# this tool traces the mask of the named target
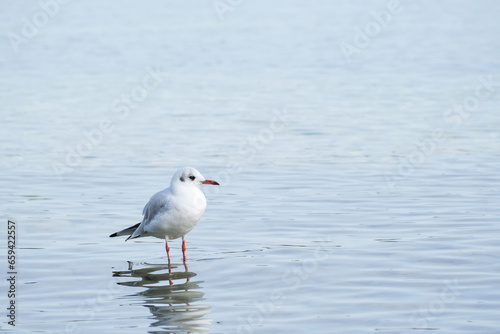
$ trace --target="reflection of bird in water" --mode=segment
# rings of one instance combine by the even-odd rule
[[[151,324],[152,327],[159,327],[166,330],[176,330],[200,332],[209,332],[210,319],[204,319],[203,316],[210,312],[211,307],[207,305],[197,304],[197,302],[203,300],[203,293],[200,286],[201,281],[189,281],[192,277],[196,276],[197,273],[189,272],[186,263],[180,271],[176,271],[177,266],[171,265],[140,264],[140,268],[134,269],[134,264],[129,261],[129,270],[123,271],[114,271],[112,276],[119,277],[135,278],[132,280],[124,281],[117,283],[120,285],[141,288],[145,288],[138,292],[132,295],[143,301],[142,305],[149,308],[156,321]],[[155,333],[163,333],[159,332],[153,331]]]
[[[110,235],[110,237],[129,235],[126,240],[140,237],[149,236],[165,239],[165,246],[169,264],[170,262],[168,240],[175,239],[182,237],[182,249],[184,263],[186,260],[185,251],[186,249],[184,236],[196,225],[201,218],[206,208],[206,198],[200,188],[203,184],[220,185],[215,181],[205,179],[199,171],[191,167],[185,167],[178,170],[173,176],[169,187],[153,195],[143,210],[143,219],[140,223]]]

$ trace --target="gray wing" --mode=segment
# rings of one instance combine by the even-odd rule
[[[139,226],[127,239],[132,239],[143,236],[147,230],[147,226],[153,219],[157,213],[168,210],[171,195],[168,188],[153,195],[145,206],[143,210],[143,219]]]
[[[143,219],[142,223],[146,225],[153,219],[158,212],[164,211],[168,210],[170,199],[170,195],[169,191],[165,190],[158,192],[151,197],[149,201],[145,206],[143,210]]]

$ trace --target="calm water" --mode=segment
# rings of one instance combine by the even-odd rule
[[[17,222],[17,309],[15,329],[6,322],[7,293],[2,292],[2,331],[25,333],[432,333],[497,333],[500,329],[500,220],[499,197],[500,144],[498,115],[500,83],[499,2],[407,1],[334,2],[248,1],[120,2],[120,6],[91,1],[49,5],[44,11],[37,2],[16,2],[0,13],[1,118],[2,123],[0,204],[6,233],[7,219]],[[176,169],[187,164],[197,167],[207,177],[221,182],[221,188],[205,187],[209,206],[200,224],[187,236],[187,265],[183,266],[180,240],[171,242],[172,265],[169,269],[161,240],[148,238],[126,243],[107,235],[140,220],[143,206],[153,193],[166,187]]]

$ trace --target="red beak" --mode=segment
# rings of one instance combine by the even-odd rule
[[[207,180],[200,182],[203,184],[215,185],[219,185],[219,183],[215,181],[211,180]]]

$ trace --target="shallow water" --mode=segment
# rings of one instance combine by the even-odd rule
[[[24,333],[207,333],[255,333],[286,332],[332,333],[496,333],[500,327],[499,192],[500,143],[498,110],[499,74],[498,3],[489,0],[478,4],[443,1],[402,2],[389,18],[389,1],[349,2],[247,1],[233,2],[232,9],[222,13],[213,3],[122,2],[120,7],[89,1],[64,3],[38,32],[14,51],[7,37],[0,42],[2,75],[0,94],[2,133],[0,168],[3,187],[0,204],[5,218],[16,222],[17,244],[16,328],[3,319],[1,330]],[[109,234],[140,221],[142,208],[153,193],[168,186],[172,174],[183,165],[194,165],[208,178],[220,181],[221,187],[204,187],[209,205],[202,221],[187,236],[187,265],[183,266],[180,240],[170,243],[173,266],[167,267],[163,242],[149,237],[124,243],[122,238],[108,239]],[[29,21],[43,10],[38,3],[20,2],[0,14],[0,30],[21,34],[24,16]],[[348,43],[358,50],[347,57],[341,48]],[[356,33],[367,28],[370,32],[365,40]],[[4,308],[10,303],[5,292],[0,300]]]

